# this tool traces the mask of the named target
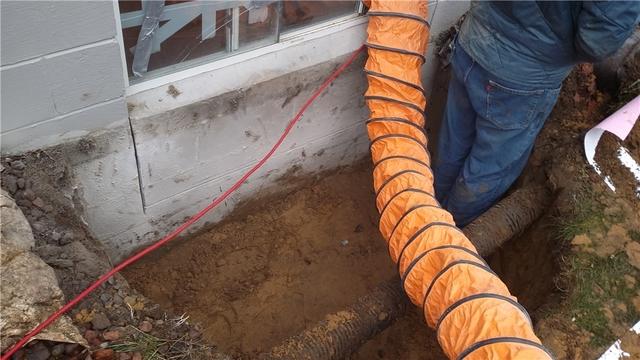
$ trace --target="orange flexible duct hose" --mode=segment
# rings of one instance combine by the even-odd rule
[[[404,290],[413,303],[421,307],[427,324],[436,329],[438,340],[449,359],[548,359],[553,358],[534,333],[528,313],[509,292],[506,286],[477,253],[476,248],[456,226],[450,213],[441,208],[434,196],[433,178],[424,127],[426,98],[420,79],[420,68],[424,62],[429,32],[427,3],[423,0],[400,0],[394,1],[370,0],[367,46],[369,57],[365,66],[369,86],[365,96],[371,115],[367,127],[374,166],[373,175],[377,209],[381,212],[380,231],[388,244],[389,252],[400,273]]]

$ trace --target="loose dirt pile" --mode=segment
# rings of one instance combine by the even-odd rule
[[[307,182],[300,191],[245,204],[228,217],[228,221],[217,225],[209,231],[159,251],[126,271],[125,276],[136,288],[175,313],[185,313],[205,325],[204,332],[206,338],[231,355],[252,358],[332,313],[344,308],[379,283],[395,274],[383,240],[379,237],[369,165],[364,164]]]

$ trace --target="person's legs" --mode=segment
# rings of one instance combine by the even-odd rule
[[[460,48],[456,48],[452,62],[452,72],[448,90],[447,99],[443,121],[439,131],[437,151],[437,158],[434,169],[435,177],[435,188],[437,199],[445,206],[447,196],[460,172],[473,144],[475,135],[475,122],[476,114],[468,96],[465,84],[466,78],[474,66],[472,59]]]
[[[478,115],[475,121],[475,139],[471,150],[457,179],[448,196],[446,207],[453,214],[458,226],[466,225],[493,205],[508,189],[521,173],[527,161],[536,138],[557,99],[559,89],[523,89],[513,84],[506,85],[479,67],[468,76],[467,91]]]

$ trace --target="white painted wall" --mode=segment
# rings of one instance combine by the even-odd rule
[[[116,28],[116,13],[112,2],[43,2],[1,1],[2,28],[2,153],[13,153],[71,142],[79,137],[95,145],[82,151],[73,146],[64,146],[84,201],[84,218],[115,260],[158,238],[180,221],[196,212],[237,179],[266,152],[305,99],[348,54],[360,46],[365,36],[366,19],[342,19],[327,27],[321,27],[286,38],[280,43],[127,88]],[[359,62],[339,79],[307,112],[299,125],[268,164],[222,207],[201,221],[199,225],[220,220],[240,201],[285,186],[277,179],[291,169],[298,169],[300,175],[351,163],[367,154],[368,144],[363,123],[368,114],[362,98],[366,85]],[[432,34],[436,35],[450,26],[468,7],[468,2],[440,1],[432,23]],[[424,73],[425,86],[429,90],[438,66],[430,46]],[[181,92],[176,98],[166,91],[171,84]],[[26,24],[40,24],[34,29]]]

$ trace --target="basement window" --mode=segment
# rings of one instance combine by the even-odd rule
[[[315,26],[333,19],[357,13],[360,6],[359,1],[337,1],[333,0],[313,1],[266,1],[262,0],[238,1],[231,0],[227,1],[118,0],[127,70],[131,83],[166,74],[226,57],[242,52],[277,43],[283,33],[300,30],[311,25]]]

